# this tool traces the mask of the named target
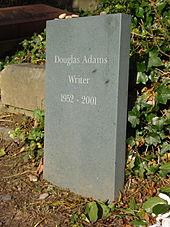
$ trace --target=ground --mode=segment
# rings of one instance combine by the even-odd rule
[[[34,161],[26,163],[23,160],[25,153],[22,142],[18,139],[14,140],[8,137],[7,132],[15,128],[18,123],[22,119],[20,115],[16,115],[11,118],[9,117],[4,117],[8,115],[6,112],[6,115],[0,115],[0,136],[0,150],[5,152],[4,156],[0,157],[0,226],[9,227],[38,227],[45,226],[49,227],[70,226],[91,226],[102,227],[107,226],[124,227],[131,227],[130,221],[134,219],[134,216],[125,214],[121,215],[121,211],[112,211],[109,217],[101,219],[95,223],[88,223],[83,220],[78,222],[76,217],[84,212],[86,202],[92,201],[92,198],[85,198],[53,185],[43,179],[42,168],[42,160],[39,160],[36,165]],[[165,181],[161,181],[161,179],[157,182],[151,179],[149,180],[139,179],[135,177],[129,177],[126,181],[124,191],[121,195],[118,202],[114,203],[119,207],[128,208],[129,199],[135,198],[139,207],[141,206],[144,199],[157,194],[158,188],[165,184]],[[152,216],[145,213],[143,218],[148,221],[151,225],[155,220]]]

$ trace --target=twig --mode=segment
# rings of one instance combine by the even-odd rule
[[[170,77],[170,72],[165,72],[161,70],[158,68],[155,69],[157,70],[163,75],[161,76],[167,75],[168,76],[169,75]]]
[[[31,170],[27,170],[21,173],[19,173],[12,175],[4,177],[2,178],[6,179],[19,176],[23,175],[30,172],[32,173],[32,171]]]
[[[165,38],[163,37],[155,37],[151,34],[147,32],[148,33],[148,37],[145,35],[140,34],[133,32],[130,33],[133,35],[138,36],[143,38],[143,37],[147,38],[158,39],[165,40]]]
[[[12,155],[12,157],[16,156],[24,152],[25,152],[25,147],[22,147],[19,152],[16,153]]]
[[[12,116],[14,116],[14,114],[7,114],[9,115],[4,115],[0,116],[0,119],[6,118]]]
[[[158,45],[157,46],[158,48],[161,53],[170,58],[170,55],[169,55],[162,51]]]
[[[47,216],[45,217],[35,224],[34,227],[36,227],[46,219],[50,216]]]
[[[13,122],[13,121],[6,119],[4,119],[0,118],[0,122]]]
[[[150,4],[153,8],[155,12],[155,13],[160,25],[162,25],[162,26],[164,29],[164,31],[165,29],[168,34],[168,29],[164,23],[163,22],[158,12],[156,7],[156,3],[151,0],[149,0]]]
[[[39,204],[43,204],[41,203],[45,204],[43,203],[47,204],[47,205],[52,203],[54,201],[43,201],[39,200],[41,201],[32,202],[28,204],[27,203],[27,207]]]
[[[40,175],[43,171],[43,158],[41,158],[39,162],[39,164],[37,168],[34,172],[36,174]]]

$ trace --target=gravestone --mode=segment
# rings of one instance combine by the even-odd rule
[[[62,20],[47,21],[47,52],[46,75],[46,95],[45,141],[44,178],[60,187],[67,188],[76,193],[97,199],[105,200],[106,199],[114,200],[123,186],[124,182],[125,150],[128,88],[128,79],[130,23],[130,16],[123,14],[94,16],[81,18]]]

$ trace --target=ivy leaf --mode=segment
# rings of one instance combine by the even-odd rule
[[[146,143],[149,145],[155,145],[155,146],[159,143],[161,143],[160,136],[155,133],[151,133],[147,135],[145,139]]]
[[[170,196],[170,186],[169,186],[165,188],[162,188],[159,190],[160,192],[165,194],[169,196]]]
[[[0,149],[0,157],[4,156],[5,154],[6,156],[6,153],[4,149]]]
[[[167,172],[162,170],[159,171],[159,176],[165,179],[167,178],[168,170]]]
[[[163,130],[159,132],[158,132],[161,139],[162,140],[164,140],[166,137],[167,139],[167,137],[164,132],[164,130]],[[157,126],[156,125],[156,127],[157,127]]]
[[[133,115],[130,113],[129,112],[128,120],[131,124],[133,128],[137,127],[135,126],[139,124],[139,118],[137,116]]]
[[[167,204],[167,201],[162,199],[159,197],[152,197],[148,199],[148,200],[143,203],[143,209],[147,212],[152,213],[153,209],[153,207],[159,204]]]
[[[158,103],[164,104],[168,103],[167,102],[170,98],[170,90],[167,86],[166,88],[165,85],[161,85],[163,86],[159,86],[157,89],[158,94],[157,99]]]
[[[138,125],[140,121],[139,122],[139,117],[140,113],[137,108],[137,106],[136,106],[134,107],[133,107],[132,111],[129,111],[128,114],[128,120],[131,124],[133,128],[134,127],[135,129],[136,125]]]
[[[125,208],[120,208],[119,210],[129,215],[133,215],[134,217],[135,213],[134,210],[133,210],[129,208],[123,209]]]
[[[29,154],[27,154],[23,156],[23,160],[26,164],[30,158],[29,155]]]
[[[39,109],[35,109],[37,110],[34,110],[33,115],[36,121],[37,121],[42,125],[40,126],[44,127],[44,110]]]
[[[168,162],[166,163],[161,165],[160,168],[162,170],[168,172],[166,173],[170,172],[170,162]]]
[[[102,218],[103,217],[108,217],[109,215],[110,209],[104,202],[100,201],[97,202],[98,207],[98,211],[100,212],[98,212],[100,217]]]
[[[156,172],[157,170],[158,172],[159,167],[157,166],[152,165],[151,167],[150,165],[150,174],[155,174]]]
[[[148,76],[146,74],[142,72],[138,72],[137,75],[137,83],[136,81],[137,84],[141,83],[146,84],[146,83],[148,80]]]
[[[152,73],[150,73],[149,78],[151,81],[152,82],[157,82],[159,79],[160,78],[156,75]]]
[[[35,150],[37,145],[35,141],[31,141],[30,144],[29,148],[30,148],[31,151],[34,151]]]
[[[22,133],[20,135],[20,139],[23,141],[25,141],[26,136],[24,135],[26,134]]]
[[[132,160],[129,164],[130,169],[134,169],[133,168],[135,165],[135,160]]]
[[[115,204],[109,204],[108,206],[110,210],[110,211],[114,211],[115,209]]]
[[[135,144],[135,140],[133,136],[129,137],[127,140],[127,144],[131,146],[132,148]]]
[[[152,124],[153,124],[155,129],[159,130],[163,130],[162,129],[165,123],[165,118],[163,117],[157,117],[157,116],[152,119]],[[160,137],[162,136],[160,135],[159,135]]]
[[[170,144],[168,142],[164,142],[162,145],[161,152],[161,154],[164,154],[168,151],[170,151]]]
[[[96,222],[98,218],[98,207],[96,202],[90,202],[89,204],[88,202],[85,210],[85,213],[88,217],[91,223],[92,222]]]
[[[142,220],[133,220],[131,223],[132,225],[136,227],[145,226],[147,225],[146,221]]]
[[[152,123],[152,119],[156,117],[156,115],[152,113],[147,115],[146,114],[146,119],[148,123]]]
[[[146,171],[145,165],[144,167],[143,163],[141,163],[140,166],[139,171],[138,169],[139,177],[144,178],[144,175]]]
[[[167,3],[166,1],[162,1],[164,2],[159,2],[157,5],[157,9],[160,11],[162,11],[165,7]]]
[[[168,77],[163,77],[162,79],[162,83],[163,85],[167,85],[170,84],[170,78]]]
[[[139,7],[138,10],[137,14],[135,15],[140,18],[144,18],[144,11],[143,7]]]
[[[135,210],[137,209],[136,200],[133,198],[132,198],[129,203],[129,205],[130,209]]]
[[[156,215],[167,213],[169,210],[170,212],[170,205],[166,204],[159,204],[155,206],[154,206],[152,210],[152,212]]]
[[[145,72],[146,70],[146,66],[145,62],[138,62],[137,65],[137,71],[140,72]],[[139,32],[138,31],[138,33],[139,33]]]
[[[161,66],[162,65],[162,61],[161,60],[158,56],[158,52],[156,51],[150,51],[149,54],[148,68],[151,68],[153,66]]]

